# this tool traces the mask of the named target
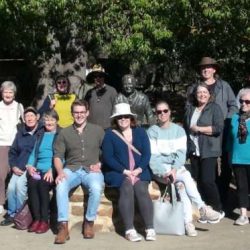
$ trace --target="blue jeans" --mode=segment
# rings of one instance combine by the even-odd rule
[[[7,213],[12,217],[14,217],[15,213],[21,208],[24,202],[27,198],[27,183],[26,171],[20,176],[14,174],[14,172],[10,180],[7,191],[8,207]]]
[[[86,219],[89,221],[94,221],[96,217],[99,204],[100,204],[101,196],[103,192],[104,185],[104,181],[103,174],[101,173],[86,172],[82,167],[76,171],[72,171],[68,168],[64,168],[63,170],[67,177],[57,185],[56,190],[57,194],[56,196],[57,200],[58,214],[58,222],[68,221],[69,217],[69,197],[68,195],[71,189],[75,188],[79,185],[83,185],[88,190],[89,194],[88,204],[86,214]]]

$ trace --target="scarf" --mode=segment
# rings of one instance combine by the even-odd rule
[[[246,124],[246,120],[250,118],[250,112],[244,112],[240,111],[239,116],[239,123],[237,137],[239,138],[239,142],[240,144],[244,144],[246,141],[248,133],[248,130]]]

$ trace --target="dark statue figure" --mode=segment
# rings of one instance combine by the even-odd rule
[[[136,85],[137,81],[135,77],[131,74],[128,74],[123,76],[122,81],[122,93],[119,93],[117,97],[116,96],[115,104],[120,103],[126,103],[130,104],[132,112],[136,114],[137,114],[137,122],[139,126],[147,126],[152,125],[156,122],[155,121],[152,109],[148,98],[145,94],[140,91],[136,90]]]

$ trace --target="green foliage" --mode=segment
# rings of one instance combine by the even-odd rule
[[[66,47],[73,35],[81,42],[84,49],[96,55],[101,49],[111,58],[119,59],[125,66],[130,67],[134,66],[138,69],[147,64],[165,64],[168,71],[177,71],[184,82],[192,68],[200,59],[204,55],[209,55],[219,60],[223,66],[222,70],[224,75],[236,85],[242,84],[244,76],[249,72],[249,65],[250,23],[249,19],[250,13],[250,1],[246,0],[148,0],[91,0],[87,1],[75,0],[0,0],[0,57],[4,58],[9,57],[14,58],[21,57],[34,62],[41,55],[49,57],[52,53],[48,36],[53,33],[60,44],[60,50],[62,57],[66,59]],[[72,33],[72,29],[75,25],[77,29]],[[182,72],[178,71],[181,66]]]

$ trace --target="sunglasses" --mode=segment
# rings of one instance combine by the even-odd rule
[[[170,111],[167,109],[163,109],[165,110],[156,110],[156,114],[159,115],[163,113],[166,114]]]
[[[58,84],[67,84],[67,81],[63,80],[55,82]]]
[[[129,115],[120,115],[119,117],[118,115],[116,119],[120,120],[121,119],[130,119],[131,116]]]
[[[249,105],[250,104],[250,100],[245,100],[241,99],[239,100],[240,104],[246,103],[245,104]]]

